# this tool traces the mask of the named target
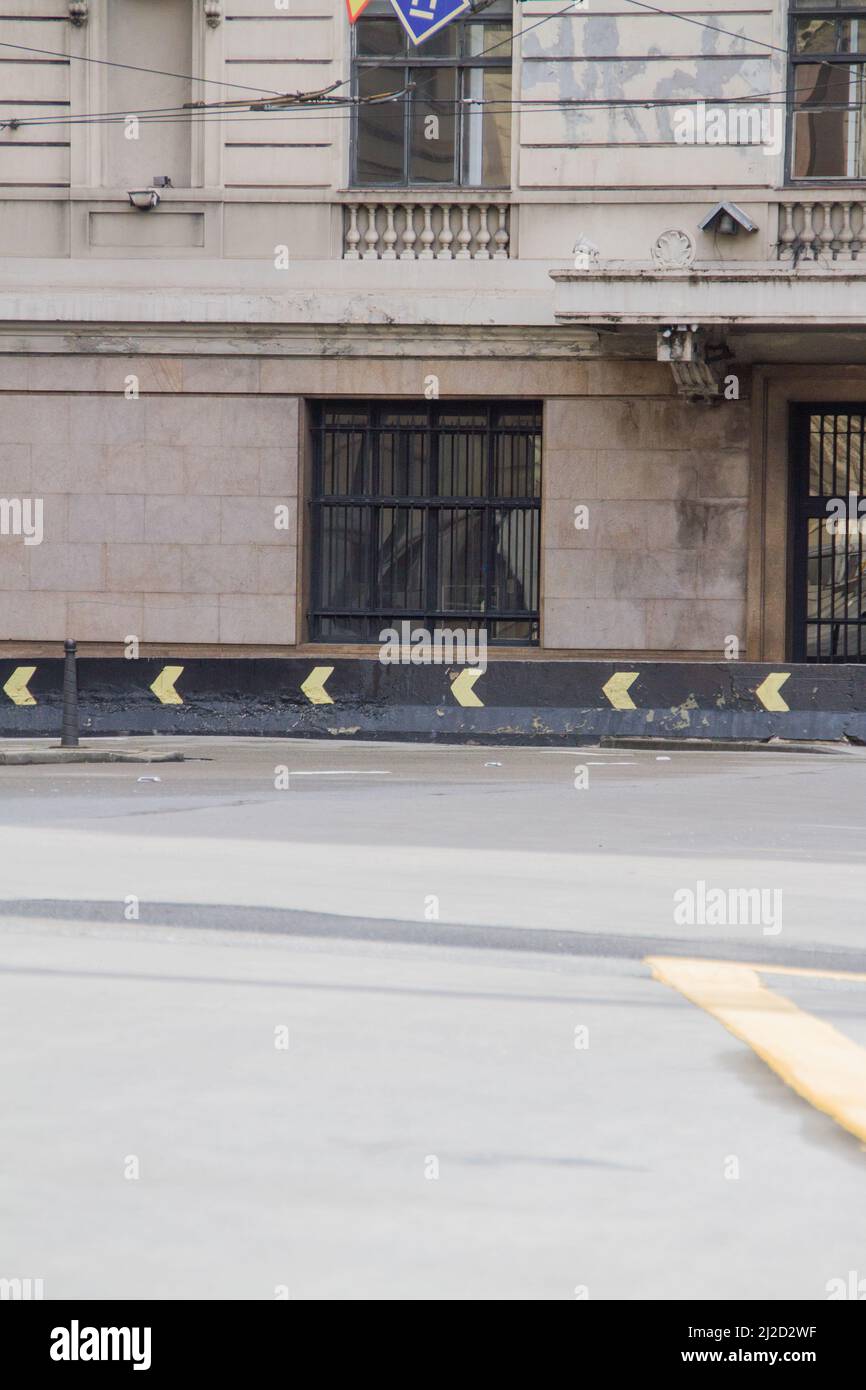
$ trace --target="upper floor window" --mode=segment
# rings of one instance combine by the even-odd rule
[[[510,186],[511,74],[511,0],[496,0],[449,23],[418,47],[411,42],[387,0],[374,0],[353,27],[353,93],[359,99],[406,89],[404,96],[392,102],[355,107],[352,159],[352,183],[362,186],[434,185],[503,188]]]
[[[791,45],[792,83],[791,175],[795,179],[836,180],[866,180],[866,5],[855,6],[835,0],[793,0]]]

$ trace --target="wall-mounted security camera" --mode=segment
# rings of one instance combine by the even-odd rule
[[[150,211],[158,206],[160,201],[160,196],[154,187],[145,189],[128,191],[128,197],[131,205],[138,210],[144,212]]]
[[[741,231],[748,233],[756,232],[759,228],[734,202],[724,201],[715,205],[698,225],[700,231],[716,232],[720,235],[736,235]]]

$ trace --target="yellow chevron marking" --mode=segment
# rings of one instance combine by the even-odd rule
[[[331,696],[324,688],[326,682],[334,671],[334,666],[316,666],[302,684],[300,688],[310,702],[316,705],[333,704],[334,702]]]
[[[36,704],[36,700],[27,687],[29,682],[36,670],[35,666],[17,667],[3,686],[3,691],[16,706],[32,706]]]
[[[173,686],[183,672],[184,666],[165,666],[149,688],[162,705],[168,704],[179,705],[183,704],[183,699]]]
[[[766,710],[785,712],[789,711],[789,706],[779,692],[781,687],[790,677],[791,672],[775,672],[769,674],[761,684],[756,688],[755,693],[757,697]]]
[[[473,688],[475,683],[483,673],[479,668],[465,668],[453,680],[451,686],[451,692],[458,704],[464,707],[483,707],[484,702],[476,695]]]
[[[618,710],[637,709],[636,705],[628,693],[629,689],[640,673],[636,672],[617,672],[603,685],[602,692],[613,707]]]

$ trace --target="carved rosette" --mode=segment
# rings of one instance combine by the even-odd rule
[[[695,259],[695,245],[690,235],[681,229],[672,229],[661,233],[652,246],[652,259],[657,269],[680,269],[690,267]]]
[[[80,27],[86,24],[88,19],[89,5],[88,0],[69,0],[68,7],[70,21],[75,27]]]

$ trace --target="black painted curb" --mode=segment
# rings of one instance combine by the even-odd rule
[[[674,739],[765,740],[775,737],[805,741],[866,740],[866,666],[632,661],[493,661],[471,685],[481,707],[461,707],[452,691],[452,681],[467,667],[384,665],[373,659],[314,657],[227,659],[78,659],[79,706],[82,736],[168,734],[237,735],[537,744],[593,742],[604,736],[657,736]],[[0,737],[50,737],[60,730],[63,659],[33,657],[0,661]],[[637,673],[627,689],[635,709],[614,710],[603,688],[616,672]],[[23,666],[36,668],[26,685],[36,704],[16,706],[2,690],[14,671]],[[771,673],[788,676],[779,689],[788,711],[766,711],[755,691]],[[183,703],[162,705],[149,688],[167,665],[181,669],[174,686]],[[313,704],[301,688],[316,667],[325,669],[321,679],[332,703]]]

